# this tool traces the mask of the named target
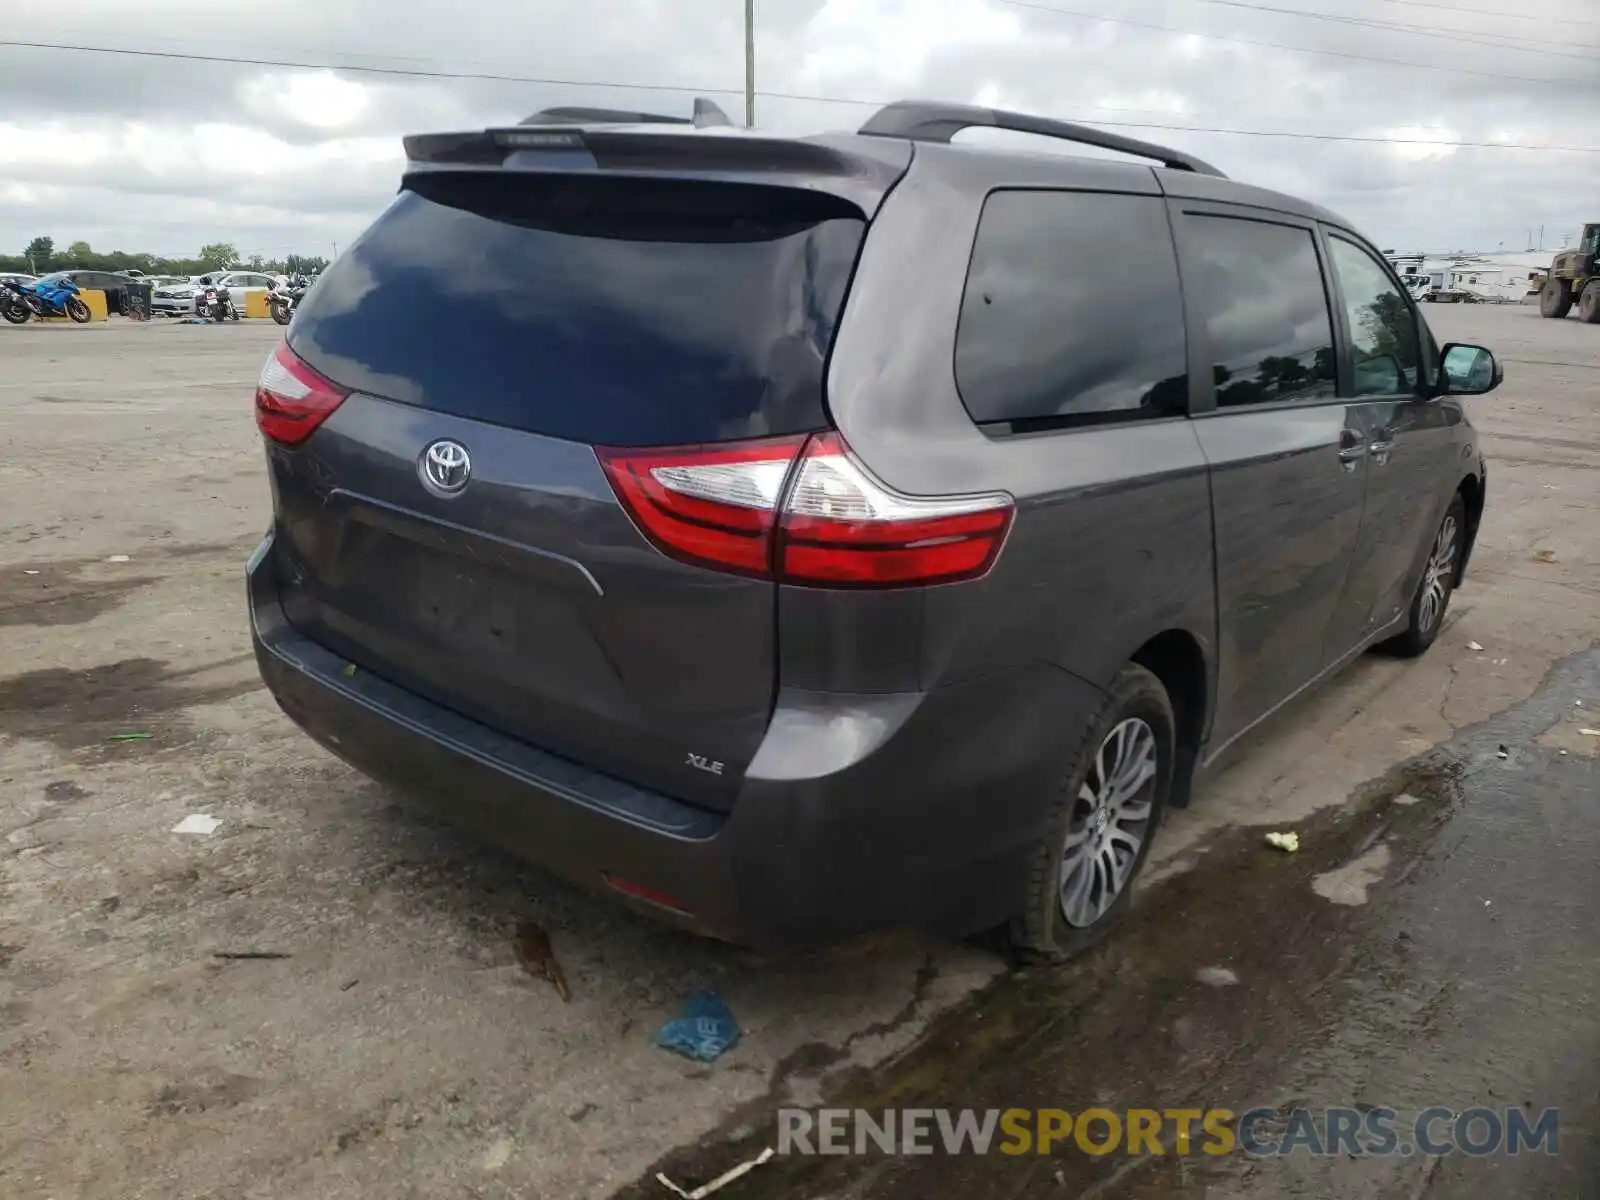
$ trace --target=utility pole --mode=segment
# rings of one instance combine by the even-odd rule
[[[753,128],[755,120],[755,47],[754,24],[754,0],[745,0],[744,9],[745,53],[745,90],[746,128]]]

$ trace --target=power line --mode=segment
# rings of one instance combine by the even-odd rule
[[[1501,10],[1490,10],[1466,7],[1429,0],[1381,0],[1381,2],[1475,16],[1491,16],[1519,20],[1571,25],[1600,29],[1600,22],[1581,21],[1576,19],[1525,13],[1517,13]]]
[[[1436,39],[1571,59],[1592,63],[1600,56],[1600,47],[1592,47],[1594,54],[1577,54],[1554,50],[1537,49],[1533,46],[1559,46],[1570,50],[1574,43],[1531,38],[1450,27],[1387,21],[1375,18],[1327,14],[1242,0],[1193,0],[1193,2],[1258,12],[1395,32]],[[1531,43],[1525,46],[1506,44],[1509,42]]]
[[[311,70],[327,70],[434,79],[499,82],[689,94],[743,95],[743,88],[631,83],[621,81],[560,79],[485,72],[460,72],[434,69],[354,66],[283,59],[251,58],[136,49],[0,40],[0,45],[63,51]],[[1506,142],[1477,142],[1427,138],[1322,134],[1280,130],[1258,130],[1219,126],[1182,125],[1171,123],[1115,121],[1093,117],[1077,119],[1108,127],[1340,143],[1441,146],[1465,149],[1497,149],[1555,153],[1600,154],[1600,147],[1549,145]],[[876,108],[885,106],[889,100],[763,90],[758,95],[772,99]]]
[[[1590,82],[1572,77],[1543,78],[1514,75],[1440,64],[1375,56],[1336,50],[1318,49],[1226,35],[1209,34],[1195,30],[1126,18],[1059,8],[1026,0],[996,0],[1002,4],[1085,20],[1124,25],[1201,38],[1207,40],[1241,44],[1306,54],[1445,72],[1461,75],[1547,85],[1568,86]]]
[[[172,60],[310,70],[333,70],[402,77],[617,89],[668,93],[742,95],[744,89],[696,87],[672,84],[648,84],[617,81],[561,79],[475,71],[469,72],[298,61],[286,58],[261,58],[191,52],[169,51],[4,39],[0,46]]]

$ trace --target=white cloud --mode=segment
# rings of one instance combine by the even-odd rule
[[[283,116],[314,129],[332,131],[354,125],[370,111],[372,98],[370,90],[362,84],[344,79],[329,70],[281,75],[267,75],[257,80],[240,84],[239,91],[244,109],[254,117]]]
[[[1485,45],[1182,0],[1037,0],[1040,5],[1090,14],[1088,19],[999,0],[758,0],[760,122],[783,133],[856,127],[872,108],[769,94],[863,100],[922,97],[995,104],[1112,126],[1132,136],[1187,148],[1242,179],[1296,193],[1345,213],[1383,244],[1483,245],[1520,241],[1529,227],[1576,231],[1589,212],[1600,155],[1469,148],[1464,142],[1600,147],[1600,16],[1591,0],[1540,0],[1537,19],[1517,20],[1365,0],[1341,0],[1336,15],[1456,31]],[[547,0],[520,6],[493,0],[277,0],[271,5],[218,5],[212,0],[165,0],[155,7],[118,0],[76,0],[70,5],[8,5],[5,37],[187,54],[479,75],[458,79],[0,47],[0,252],[14,252],[32,236],[178,254],[218,239],[269,252],[347,242],[386,204],[398,181],[403,133],[506,123],[552,103],[585,103],[686,112],[697,89],[742,112],[742,6],[733,0]],[[1369,145],[1211,134],[1204,126],[1414,139],[1414,144]],[[581,88],[480,76],[604,81]],[[1308,55],[1227,38],[1329,51]],[[686,90],[634,91],[607,84],[634,83]],[[1117,123],[1190,126],[1191,131],[1123,127]],[[1361,61],[1363,55],[1405,60],[1411,67]]]
[[[1389,153],[1401,162],[1412,163],[1435,162],[1455,155],[1459,149],[1460,135],[1442,126],[1429,127],[1413,125],[1383,129],[1376,135],[1393,140],[1387,148]]]

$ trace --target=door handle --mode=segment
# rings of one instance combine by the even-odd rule
[[[1370,454],[1378,465],[1384,465],[1388,462],[1389,457],[1395,446],[1393,438],[1386,440],[1373,441],[1369,447]]]
[[[1356,466],[1370,451],[1365,439],[1357,431],[1346,429],[1341,432],[1338,456],[1342,469],[1348,473],[1353,472]]]

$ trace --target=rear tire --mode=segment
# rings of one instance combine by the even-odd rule
[[[277,325],[286,326],[290,323],[290,315],[289,310],[286,304],[278,303],[273,303],[270,309],[272,318]]]
[[[1549,279],[1540,292],[1540,312],[1542,317],[1559,319],[1567,316],[1573,304],[1570,281],[1562,279]]]
[[[1032,854],[1025,909],[1010,924],[1011,947],[1022,957],[1063,962],[1086,952],[1112,929],[1129,907],[1133,886],[1152,846],[1172,786],[1176,753],[1176,725],[1170,699],[1158,678],[1143,667],[1130,663],[1121,670],[1063,772],[1061,786],[1052,799],[1045,830]]]
[[[3,311],[4,320],[14,324],[22,324],[27,322],[32,314],[25,304],[17,303],[5,303]]]
[[[1578,313],[1581,321],[1592,324],[1600,324],[1600,280],[1592,280],[1585,287],[1578,301]]]
[[[91,318],[91,312],[87,304],[77,297],[69,297],[65,304],[66,313],[73,322],[80,323],[87,323]]]
[[[1382,649],[1401,657],[1418,657],[1430,648],[1441,630],[1456,584],[1465,542],[1466,518],[1465,502],[1458,492],[1453,498],[1430,546],[1423,573],[1409,609],[1409,624],[1404,632],[1384,644]]]

